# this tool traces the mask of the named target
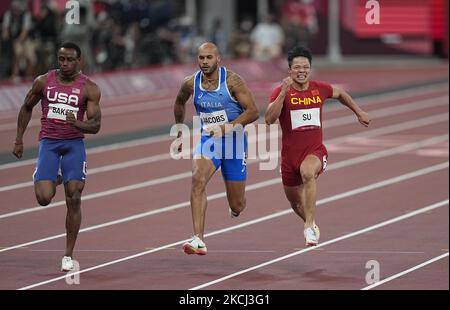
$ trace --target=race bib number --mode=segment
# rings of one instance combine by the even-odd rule
[[[79,109],[78,107],[74,107],[66,104],[49,104],[49,107],[47,117],[49,119],[67,120],[66,119],[66,113],[70,111],[76,116]]]
[[[228,119],[225,110],[222,110],[213,112],[209,113],[206,113],[200,112],[200,117],[202,121],[202,124],[203,130],[207,130],[213,126],[216,125],[222,125],[228,123]]]
[[[291,110],[291,118],[292,130],[299,129],[306,129],[312,127],[321,127],[320,116],[320,108],[314,108],[310,109]]]

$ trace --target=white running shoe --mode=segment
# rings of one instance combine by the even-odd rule
[[[229,214],[232,219],[235,218],[237,218],[240,214],[241,213],[237,213],[230,208],[229,209]]]
[[[61,267],[61,271],[65,272],[74,270],[74,265],[71,257],[68,256],[64,256],[62,259]]]
[[[304,234],[306,245],[307,246],[316,246],[318,243],[318,239],[315,231],[313,228],[309,227],[304,230]]]
[[[318,241],[320,238],[320,230],[317,224],[314,223],[313,228],[314,231],[316,235]]]
[[[197,236],[193,236],[193,238],[191,241],[184,243],[182,247],[184,252],[187,254],[207,255],[207,248],[204,242]]]

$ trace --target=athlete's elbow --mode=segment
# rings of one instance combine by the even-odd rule
[[[94,134],[96,134],[100,131],[101,125],[100,123],[96,125],[93,129],[91,133]]]
[[[255,111],[254,115],[253,116],[253,122],[258,120],[259,119],[259,115],[258,111]]]
[[[266,125],[270,125],[274,123],[275,121],[274,116],[273,118],[273,114],[272,116],[271,113],[266,112],[265,117],[265,121]]]
[[[266,125],[270,125],[273,124],[274,121],[271,119],[273,118],[271,118],[266,115],[265,118],[265,123]]]
[[[251,122],[253,122],[259,119],[259,112],[257,108],[255,107],[256,108],[252,109],[250,116],[251,114]]]

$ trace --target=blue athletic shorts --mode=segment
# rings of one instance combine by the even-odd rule
[[[247,135],[242,131],[238,131],[226,135],[226,136],[219,138],[214,138],[207,136],[202,136],[193,153],[194,157],[202,156],[210,159],[213,163],[216,169],[222,168],[221,170],[224,180],[235,181],[245,181],[247,174],[246,164],[247,152]]]
[[[46,180],[56,181],[59,168],[61,168],[64,183],[73,180],[85,182],[86,174],[86,156],[85,147],[83,139],[64,140],[48,139],[45,138],[40,140],[39,145],[39,151],[36,165],[36,169],[33,175],[33,180],[34,182]]]

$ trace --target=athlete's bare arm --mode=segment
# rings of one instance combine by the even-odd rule
[[[184,123],[185,113],[185,105],[194,91],[194,84],[195,74],[185,77],[175,100],[174,109],[174,115],[176,124],[180,124]],[[178,139],[181,137],[182,133],[181,129],[179,129],[177,135]],[[178,147],[178,152],[182,152],[182,143]]]
[[[99,87],[95,83],[88,79],[85,86],[85,94],[87,102],[87,107],[86,111],[87,121],[81,121],[77,120],[74,114],[70,112],[66,114],[66,122],[72,124],[79,129],[84,133],[88,133],[95,134],[99,132],[101,125],[101,111],[99,101],[100,103],[101,93]]]
[[[231,71],[227,71],[227,84],[231,94],[239,103],[244,110],[245,111],[230,123],[234,125],[237,124],[244,126],[255,121],[259,118],[259,112],[252,94],[248,88],[244,80],[237,74]]]
[[[269,105],[266,111],[265,116],[265,121],[267,125],[273,124],[279,117],[281,113],[283,107],[283,103],[286,95],[289,89],[293,82],[292,77],[288,77],[282,80],[282,87],[280,92],[276,99],[272,102]]]
[[[342,104],[346,106],[353,111],[358,118],[359,122],[366,127],[368,127],[370,123],[371,120],[369,114],[364,111],[360,108],[349,94],[345,91],[341,89],[333,87],[333,91],[332,98],[339,100]]]
[[[23,104],[19,112],[18,116],[17,127],[16,140],[14,144],[13,154],[18,158],[21,158],[23,154],[23,136],[25,132],[32,115],[32,110],[43,97],[43,90],[46,84],[47,78],[47,74],[36,77],[34,81],[31,88],[27,94]]]
[[[185,105],[194,91],[194,79],[195,75],[192,75],[185,77],[175,100],[174,109],[174,113],[175,121],[177,124],[182,123],[184,122],[185,114]]]

